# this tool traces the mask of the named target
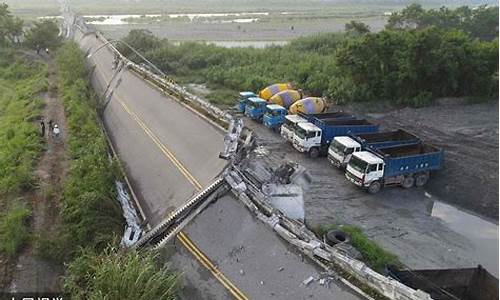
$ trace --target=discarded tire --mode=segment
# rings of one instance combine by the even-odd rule
[[[350,242],[350,238],[348,234],[342,231],[338,230],[332,230],[328,232],[327,231],[326,238],[325,237],[327,244],[331,246],[341,243],[348,243]]]

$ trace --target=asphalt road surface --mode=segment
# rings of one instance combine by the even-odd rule
[[[223,146],[223,133],[210,125],[197,115],[171,98],[167,97],[151,85],[138,77],[129,70],[123,69],[117,76],[113,77],[116,71],[112,69],[113,55],[107,47],[99,48],[103,43],[92,34],[84,37],[80,42],[81,48],[90,55],[89,60],[95,67],[92,78],[94,85],[101,95],[111,81],[112,96],[104,112],[104,123],[130,178],[145,214],[150,224],[154,226],[172,211],[186,202],[195,192],[211,183],[225,165],[225,162],[217,157]]]
[[[321,277],[321,270],[295,249],[282,240],[263,223],[255,219],[243,205],[230,194],[222,197],[215,203],[206,208],[201,215],[197,216],[184,230],[197,244],[219,269],[250,299],[351,299],[361,299],[339,282],[321,285],[317,279]],[[184,299],[220,299],[225,297],[211,288],[209,279],[201,273],[194,273],[186,253],[178,250],[171,260],[187,279],[198,283],[196,291],[186,294]],[[315,280],[308,284],[304,284],[304,280],[312,276]],[[188,287],[193,284],[188,281]]]
[[[77,34],[76,40],[88,55],[89,63],[95,66],[91,79],[95,90],[101,94],[109,86],[114,90],[104,111],[104,123],[121,160],[125,165],[126,171],[146,217],[151,226],[158,224],[167,214],[190,199],[192,195],[206,186],[219,174],[226,163],[217,157],[223,143],[223,134],[190,110],[167,96],[125,68],[116,77],[112,68],[113,56],[110,50],[92,34],[84,36]],[[181,245],[169,261],[181,272],[186,287],[184,299],[223,299],[227,298],[246,299],[359,299],[349,289],[337,282],[332,282],[327,286],[321,286],[315,281],[306,286],[302,282],[312,275],[317,280],[320,271],[310,262],[304,259],[265,225],[261,223],[237,200],[230,196],[225,196],[210,206],[177,236],[176,245]]]

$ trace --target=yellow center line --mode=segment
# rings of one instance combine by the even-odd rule
[[[125,110],[138,124],[143,130],[151,139],[158,147],[162,152],[174,165],[181,173],[197,190],[201,190],[203,187],[200,183],[187,169],[174,155],[159,139],[144,123],[121,99],[116,93],[114,95],[116,99],[122,106]]]
[[[236,299],[243,300],[248,300],[249,298],[241,291],[222,273],[218,269],[201,251],[200,249],[195,246],[193,242],[189,239],[185,233],[181,231],[177,237],[180,242],[195,256],[202,265],[210,271],[213,275]]]
[[[206,269],[210,271],[215,278],[238,300],[248,300],[248,297],[229,280],[189,238],[182,230],[177,236],[177,238],[183,245]],[[196,190],[200,191],[203,187],[200,183],[175,156],[146,125],[125,103],[119,96],[118,93],[114,93],[113,95],[123,108],[150,138],[161,151],[190,183]],[[103,78],[106,82],[106,77],[100,68],[96,68]],[[101,64],[97,64],[97,59],[93,61],[101,68]]]

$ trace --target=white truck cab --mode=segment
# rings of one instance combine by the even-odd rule
[[[356,141],[350,137],[346,136],[339,136],[334,138],[329,147],[328,152],[328,159],[333,166],[340,167],[345,167],[349,161],[353,153],[361,151],[361,144]]]
[[[352,154],[351,158],[347,164],[345,177],[356,185],[367,189],[371,193],[377,193],[383,185],[382,180],[384,176],[384,171],[385,163],[379,156],[367,151],[360,151]]]
[[[307,120],[297,115],[287,115],[286,114],[284,123],[281,127],[281,136],[286,140],[292,143],[293,143],[293,138],[295,130],[296,130],[297,124],[301,123],[305,123],[308,121]]]
[[[298,123],[297,128],[294,133],[293,144],[294,148],[296,148],[299,152],[308,153],[313,149],[319,153],[319,148],[321,145],[321,138],[322,130],[318,127],[311,123],[307,122],[305,123]]]

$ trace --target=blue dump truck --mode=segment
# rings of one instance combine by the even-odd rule
[[[293,143],[293,137],[299,123],[303,123],[317,120],[328,119],[355,119],[356,117],[348,113],[340,112],[331,112],[327,113],[313,114],[309,114],[300,113],[297,115],[292,115],[290,114],[285,116],[283,125],[281,127],[281,136],[286,140]]]
[[[253,97],[257,97],[258,96],[254,93],[249,91],[239,92],[238,103],[238,110],[243,113],[245,112],[246,103],[249,98]]]
[[[257,121],[261,121],[266,111],[266,109],[267,101],[261,98],[257,97],[250,97],[249,99],[248,97],[245,107],[245,115]]]
[[[356,185],[365,189],[370,193],[375,194],[384,186],[400,186],[404,188],[409,188],[413,186],[419,187],[425,185],[429,178],[431,171],[441,169],[443,158],[443,151],[433,146],[422,143],[418,143],[378,149],[376,150],[371,149],[354,153],[347,165],[345,175],[347,179]]]
[[[279,128],[284,122],[287,111],[283,106],[275,104],[270,104],[266,106],[266,112],[264,115],[263,119],[263,123],[265,126],[274,130]]]
[[[328,150],[328,159],[332,165],[341,168],[345,168],[353,153],[365,151],[369,148],[374,149],[379,149],[388,147],[392,147],[400,145],[420,143],[420,139],[416,136],[404,130],[400,129],[398,130],[385,132],[362,134],[347,136],[336,136],[331,143]]]
[[[316,118],[310,122],[304,123],[299,123],[294,134],[293,144],[294,148],[303,153],[308,153],[310,157],[314,158],[320,155],[326,155],[329,145],[335,136],[343,136],[351,134],[378,132],[379,125],[371,123],[364,119],[327,119],[321,120]]]

